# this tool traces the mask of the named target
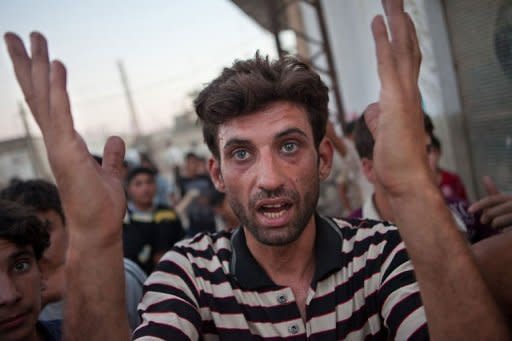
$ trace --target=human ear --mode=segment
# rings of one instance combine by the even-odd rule
[[[211,157],[208,161],[208,170],[213,183],[216,189],[221,192],[225,192],[225,186],[221,171],[220,165],[220,161],[213,157]]]
[[[373,160],[371,160],[367,158],[363,158],[361,159],[362,169],[363,173],[370,183],[374,184],[376,183],[376,179],[373,166]]]
[[[318,148],[319,160],[318,164],[320,180],[322,181],[326,179],[329,175],[331,171],[332,166],[333,152],[333,147],[332,143],[328,138],[324,137],[320,144]]]

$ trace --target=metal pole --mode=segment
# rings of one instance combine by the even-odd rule
[[[121,78],[124,90],[130,113],[132,128],[136,141],[140,135],[140,128],[134,103],[131,93],[127,76],[124,67],[123,63],[120,59],[117,63]]]
[[[41,176],[43,172],[42,171],[41,162],[39,159],[38,154],[35,148],[32,138],[28,123],[26,112],[22,103],[20,101],[18,104],[19,108],[19,112],[23,125],[25,133],[25,143],[26,143],[32,168],[34,173],[34,176],[37,177]]]
[[[316,7],[317,14],[320,28],[324,43],[325,54],[327,59],[329,72],[332,83],[331,84],[332,91],[334,92],[334,98],[337,110],[338,110],[338,118],[343,129],[344,129],[346,124],[345,113],[341,96],[341,92],[338,83],[337,78],[337,74],[330,44],[327,30],[323,13],[323,9],[321,4],[321,0],[312,1],[312,5]]]
[[[267,0],[266,2],[269,15],[271,19],[272,29],[272,33],[273,33],[279,58],[282,58],[284,54],[281,43],[279,37],[279,32],[280,28],[279,17],[278,9],[274,0]]]

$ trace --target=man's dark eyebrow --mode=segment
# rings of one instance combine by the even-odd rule
[[[237,146],[249,145],[251,144],[249,140],[245,139],[238,138],[234,138],[227,141],[223,148],[225,150],[234,145]]]
[[[9,255],[9,260],[14,260],[21,257],[27,256],[31,257],[35,257],[33,252],[32,252],[29,250],[19,250]]]
[[[239,146],[250,145],[251,143],[249,140],[240,138],[234,138],[227,141],[223,148],[225,150],[234,145]],[[298,134],[307,137],[306,133],[301,130],[298,128],[290,128],[276,134],[275,138],[280,138],[293,134]]]
[[[287,136],[287,135],[296,134],[302,135],[303,137],[307,137],[307,134],[298,128],[290,128],[281,132],[276,135],[276,138],[281,138]]]

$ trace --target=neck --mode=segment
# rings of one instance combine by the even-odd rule
[[[153,203],[140,203],[132,202],[133,204],[138,210],[143,211],[151,211],[153,208]]]
[[[299,280],[305,280],[310,283],[313,276],[315,267],[314,246],[316,231],[315,219],[312,215],[310,221],[297,240],[285,246],[271,246],[265,245],[259,242],[246,230],[246,235],[247,245],[251,253],[269,276],[276,284],[280,285],[289,286]]]
[[[391,222],[394,220],[391,208],[388,203],[386,196],[384,195],[382,191],[376,189],[372,199],[374,204],[381,219],[384,220]]]

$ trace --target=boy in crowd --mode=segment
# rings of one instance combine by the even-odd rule
[[[43,321],[62,320],[64,312],[63,300],[65,295],[65,278],[64,274],[65,258],[68,241],[68,235],[66,227],[66,221],[57,187],[53,184],[43,179],[35,179],[31,180],[16,180],[0,192],[0,198],[5,200],[14,201],[32,210],[43,223],[50,237],[50,245],[43,253],[39,264],[44,268],[45,282],[42,298],[42,309],[39,319]],[[147,275],[133,262],[124,258],[126,303],[130,327],[133,329],[141,322],[137,312],[137,305],[142,296],[142,287]]]
[[[126,179],[126,189],[128,198],[127,211],[124,218],[123,235],[124,256],[137,264],[148,274],[150,274],[164,253],[170,249],[173,245],[184,237],[184,232],[180,220],[175,211],[168,206],[159,204],[155,204],[154,199],[156,191],[155,172],[153,169],[144,167],[135,167],[128,171]]]
[[[10,201],[0,200],[0,341],[36,341],[43,340],[54,341],[61,340],[60,321],[37,321],[42,305],[42,292],[45,286],[38,261],[40,261],[44,251],[50,244],[49,237],[43,222],[31,211],[26,207]]]

